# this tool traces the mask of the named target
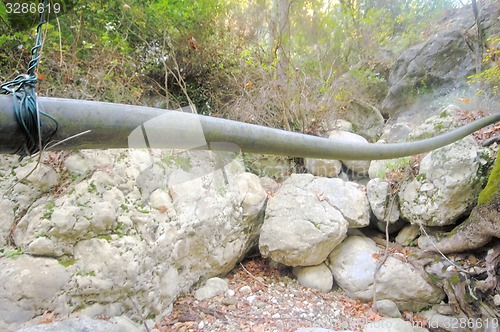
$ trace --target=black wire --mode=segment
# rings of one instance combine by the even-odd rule
[[[39,53],[43,43],[42,36],[42,27],[46,22],[45,18],[46,10],[46,0],[43,0],[43,9],[40,13],[40,22],[37,27],[37,34],[35,46],[31,49],[32,58],[28,66],[28,74],[19,75],[11,81],[0,85],[0,93],[7,94],[11,94],[13,98],[14,112],[16,120],[25,138],[25,140],[16,151],[21,160],[25,157],[36,153],[40,151],[46,143],[48,143],[58,130],[58,122],[51,116],[45,113],[39,109],[35,90],[38,80],[36,69],[41,57]],[[42,115],[52,121],[54,125],[52,129],[48,129],[44,131],[45,123],[41,118]]]

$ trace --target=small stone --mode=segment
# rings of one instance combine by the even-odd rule
[[[66,159],[64,163],[67,170],[72,174],[79,175],[83,175],[88,173],[93,170],[93,166],[90,160],[86,158],[79,154],[75,154],[70,156]]]
[[[337,119],[334,124],[334,129],[344,131],[351,132],[353,131],[353,127],[352,123],[346,120],[342,119]]]
[[[197,300],[201,300],[213,297],[224,292],[228,289],[228,284],[226,280],[217,277],[215,278],[211,278],[206,281],[206,284],[197,290],[194,295]]]
[[[398,234],[395,239],[397,243],[398,243],[404,246],[407,246],[413,241],[420,235],[420,226],[416,224],[412,224],[414,225],[409,225],[403,228]]]
[[[173,204],[171,199],[168,193],[161,189],[156,189],[158,190],[153,191],[149,197],[149,205],[154,208],[161,211],[167,211],[173,208]]]
[[[237,300],[235,297],[224,297],[221,302],[224,305],[228,306],[232,305],[236,305],[238,301]]]
[[[307,158],[304,160],[304,164],[308,172],[316,176],[331,177],[337,177],[342,169],[342,163],[337,160],[319,159],[311,158]]]
[[[251,295],[247,297],[246,300],[250,303],[254,302],[256,298],[256,295]]]
[[[244,294],[248,294],[252,292],[252,290],[250,286],[246,285],[246,286],[241,287],[239,291]]]
[[[271,316],[273,319],[277,319],[281,318],[281,315],[278,313],[275,314]]]
[[[375,307],[377,311],[386,316],[394,318],[400,318],[401,314],[397,306],[393,301],[385,299],[381,300],[377,300]]]
[[[455,314],[454,308],[447,304],[443,304],[435,306],[435,308],[439,314],[451,316]]]
[[[328,292],[332,289],[333,283],[333,277],[331,272],[327,266],[323,263],[315,266],[301,267],[297,267],[293,268],[293,273],[297,278],[300,284],[307,287],[319,290],[323,292]]]
[[[234,290],[228,289],[225,294],[226,294],[226,296],[230,297],[234,296],[236,292]]]
[[[500,294],[496,294],[493,298],[493,299],[495,306],[500,307]]]
[[[46,237],[39,237],[34,240],[30,243],[28,247],[28,251],[31,255],[36,256],[47,256],[51,257],[55,256],[54,251],[54,244],[52,240]]]
[[[204,328],[205,327],[205,323],[206,322],[202,321],[198,324],[198,329],[200,329],[200,330]]]
[[[451,265],[447,267],[446,270],[448,272],[456,272],[456,268],[452,265]]]

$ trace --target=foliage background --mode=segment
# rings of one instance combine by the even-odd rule
[[[351,99],[356,99],[378,105],[386,95],[388,74],[395,58],[406,48],[425,39],[435,28],[434,21],[462,3],[451,0],[235,0],[201,0],[193,1],[171,0],[126,0],[97,1],[63,0],[63,11],[57,16],[52,13],[44,33],[43,58],[38,70],[40,79],[39,94],[48,96],[87,99],[170,108],[177,108],[193,103],[201,113],[314,134],[316,124],[324,117],[334,117],[346,107]],[[35,34],[36,15],[8,15],[2,2],[0,9],[0,81],[4,82],[26,71]],[[487,80],[492,73],[487,72],[470,80]]]

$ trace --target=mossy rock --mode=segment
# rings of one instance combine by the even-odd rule
[[[478,199],[478,205],[481,205],[491,203],[493,199],[498,193],[500,185],[500,151],[499,151],[492,171],[489,177],[487,184],[484,189],[480,192]]]

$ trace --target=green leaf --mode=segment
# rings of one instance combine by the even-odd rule
[[[0,20],[5,22],[8,25],[10,25],[9,18],[8,20],[7,10],[4,3],[2,2],[0,2]]]

